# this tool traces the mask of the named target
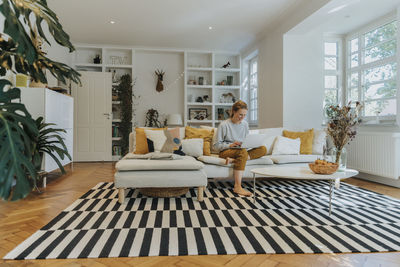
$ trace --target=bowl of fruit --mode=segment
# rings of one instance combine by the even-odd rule
[[[326,161],[326,160],[317,159],[314,163],[309,163],[309,168],[316,174],[332,174],[336,172],[338,168],[338,164]]]

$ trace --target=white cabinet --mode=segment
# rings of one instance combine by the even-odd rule
[[[232,104],[240,98],[241,72],[240,55],[228,53],[200,52],[185,52],[185,85],[184,108],[185,112],[184,117],[184,121],[185,125],[191,125],[196,126],[202,124],[217,127],[221,121],[228,118]]]
[[[73,108],[74,104],[73,99],[71,96],[61,94],[46,88],[21,88],[21,102],[24,103],[27,109],[35,120],[40,116],[44,118],[44,123],[52,123],[56,124],[51,128],[60,128],[66,130],[66,133],[61,134],[67,147],[69,154],[73,157]],[[49,155],[45,154],[44,163],[44,171],[49,172],[58,169],[58,165],[56,163]],[[61,162],[64,166],[71,162],[66,156]]]

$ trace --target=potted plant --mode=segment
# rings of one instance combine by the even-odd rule
[[[75,51],[67,33],[65,33],[56,15],[47,5],[47,0],[3,0],[0,6],[0,13],[5,17],[3,32],[0,33],[0,76],[4,76],[7,71],[28,75],[34,80],[45,84],[47,81],[45,73],[46,69],[61,82],[66,83],[67,78],[79,84],[79,73],[65,64],[51,60],[36,44],[41,39],[51,45],[42,27],[47,25],[50,33],[55,41],[60,45],[69,48],[70,52]],[[4,79],[0,79],[0,138],[1,142],[0,151],[0,197],[6,200],[15,200],[23,198],[29,193],[36,184],[37,175],[34,162],[35,146],[39,137],[39,129],[24,105],[17,102],[20,98],[20,90],[12,87],[11,83]]]
[[[348,105],[341,107],[338,105],[331,105],[327,107],[326,112],[328,118],[327,127],[326,131],[333,141],[335,162],[339,165],[339,170],[343,170],[346,169],[346,154],[345,145],[355,138],[357,132],[355,128],[361,121],[360,117],[360,113],[362,106],[358,101],[353,108],[351,102],[349,102]]]

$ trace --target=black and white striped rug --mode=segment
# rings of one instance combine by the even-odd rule
[[[136,190],[131,190],[124,205],[117,203],[117,192],[112,183],[100,183],[67,208],[49,223],[6,255],[4,259],[27,259],[121,257],[167,255],[192,255],[270,253],[323,253],[400,251],[400,200],[376,193],[343,183],[335,196],[332,216],[328,216],[328,183],[323,181],[298,181],[279,180],[275,181],[258,181],[257,192],[261,197],[255,205],[250,198],[237,197],[233,194],[231,182],[210,182],[204,202],[197,202],[195,189],[191,189],[186,196],[179,198],[145,198]],[[244,183],[251,191],[252,183]]]

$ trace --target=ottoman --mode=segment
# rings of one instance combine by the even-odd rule
[[[185,156],[178,159],[171,160],[155,159],[129,159],[129,157],[125,157],[116,163],[115,169],[117,170],[114,176],[115,187],[119,189],[119,202],[122,204],[125,198],[125,189],[130,188],[165,188],[188,187],[198,187],[197,197],[198,201],[202,201],[204,189],[207,184],[207,177],[203,169],[204,164],[189,156]]]

